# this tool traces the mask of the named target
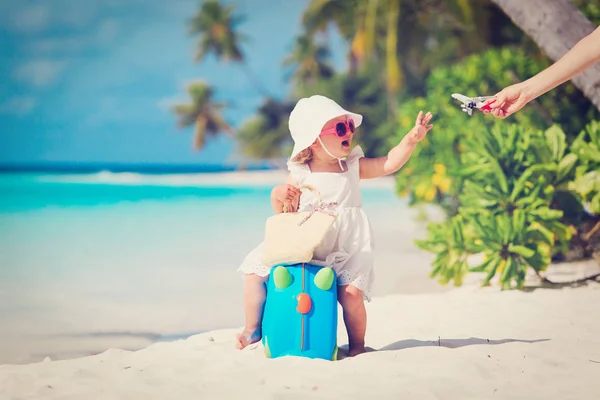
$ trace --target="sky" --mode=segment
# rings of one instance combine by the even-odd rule
[[[215,99],[231,104],[225,113],[228,122],[237,126],[251,116],[263,99],[238,65],[219,62],[211,56],[200,64],[193,61],[195,39],[187,33],[187,22],[201,5],[202,0],[22,0],[18,1],[0,0],[0,159],[0,163],[92,162],[122,163],[217,164],[233,162],[239,159],[234,140],[222,135],[211,141],[199,152],[192,150],[192,128],[179,129],[174,115],[169,108],[173,103],[186,100],[185,85],[196,80],[206,80],[215,88]],[[250,67],[274,96],[284,97],[289,89],[281,63],[293,46],[294,37],[301,32],[300,19],[307,0],[229,0],[246,19],[239,29],[250,38],[243,48]],[[333,40],[336,66],[343,61],[342,41],[333,34]]]

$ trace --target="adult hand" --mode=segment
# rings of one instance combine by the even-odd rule
[[[490,113],[497,118],[506,118],[522,108],[533,99],[525,85],[521,83],[518,83],[507,87],[495,95],[493,99],[488,100],[485,104],[489,104],[490,110],[482,110],[486,114]]]

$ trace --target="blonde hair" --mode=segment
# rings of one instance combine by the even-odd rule
[[[313,155],[312,151],[309,146],[309,148],[304,149],[297,154],[292,160],[294,162],[305,164],[312,160]]]

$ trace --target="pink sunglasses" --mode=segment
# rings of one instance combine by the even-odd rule
[[[348,133],[348,132],[355,133],[355,127],[354,123],[352,119],[351,119],[344,122],[340,122],[336,123],[335,127],[322,131],[320,135],[335,134],[341,138],[345,137]]]

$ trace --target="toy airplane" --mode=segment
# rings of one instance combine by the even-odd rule
[[[487,96],[475,97],[471,98],[457,93],[452,94],[453,98],[462,102],[461,107],[462,111],[466,112],[471,117],[473,109],[486,110],[491,110],[489,104],[485,106],[485,102],[494,96]]]

